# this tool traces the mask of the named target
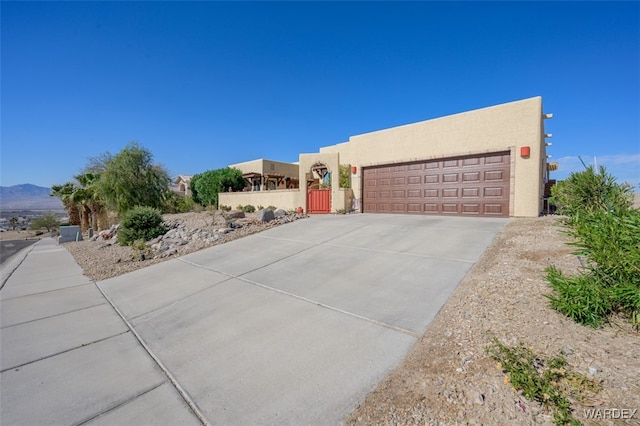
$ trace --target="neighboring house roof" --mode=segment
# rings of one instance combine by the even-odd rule
[[[181,182],[182,181],[186,182],[190,182],[190,181],[193,176],[189,175],[180,175],[176,178],[175,183],[177,184]]]

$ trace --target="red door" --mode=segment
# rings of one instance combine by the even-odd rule
[[[330,213],[331,197],[331,189],[309,189],[307,199],[307,213]]]

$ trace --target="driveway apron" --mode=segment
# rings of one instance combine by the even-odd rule
[[[212,424],[336,424],[343,420],[374,387],[401,361],[472,266],[508,219],[356,214],[344,216],[314,216],[98,283],[100,289],[182,388],[204,418]]]

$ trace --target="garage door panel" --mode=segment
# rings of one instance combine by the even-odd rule
[[[484,206],[484,212],[482,212],[486,215],[503,216],[506,214],[505,211],[505,206],[502,204],[495,204],[485,203]]]
[[[461,194],[462,198],[476,198],[480,196],[480,188],[476,187],[472,187],[474,188],[462,188],[462,192]]]
[[[442,197],[445,198],[458,198],[458,188],[443,188],[442,191]]]
[[[422,213],[422,204],[420,203],[407,203],[407,212],[410,213]]]
[[[437,214],[440,212],[439,209],[439,204],[437,203],[423,203],[423,212],[426,213]]]
[[[484,180],[487,181],[504,181],[504,176],[505,174],[503,170],[491,170],[489,171],[485,171],[484,176]]]
[[[480,213],[480,204],[478,203],[464,203],[462,204],[461,205],[461,210],[462,214],[468,214],[479,215]]]
[[[499,198],[504,198],[506,194],[506,188],[498,187],[487,187],[483,188],[483,196],[486,198],[498,197]]]
[[[509,216],[510,156],[508,152],[494,154],[433,160],[368,168],[364,169],[363,207],[365,212],[415,213],[419,214]]]
[[[458,208],[459,204],[457,203],[442,203],[442,213],[449,214],[458,214]]]
[[[458,182],[458,173],[447,173],[442,175],[442,182],[445,183],[454,183]]]
[[[407,179],[404,177],[394,177],[393,180],[393,186],[405,186],[407,183]]]

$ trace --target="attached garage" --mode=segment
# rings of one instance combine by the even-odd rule
[[[510,193],[510,176],[511,164],[509,151],[481,155],[435,159],[425,161],[383,165],[363,168],[363,212],[372,213],[385,213],[488,216],[509,217]]]
[[[298,163],[290,164],[291,171],[275,172],[298,174],[299,189],[295,192],[283,192],[277,197],[276,191],[266,191],[262,199],[273,200],[268,202],[251,201],[253,192],[221,195],[221,203],[226,205],[249,204],[269,204],[287,208],[301,208],[311,213],[342,212],[385,213],[498,217],[536,217],[543,211],[546,185],[548,179],[546,141],[552,135],[545,130],[545,120],[552,118],[552,114],[544,113],[540,96],[351,136],[347,141],[320,148],[319,153],[300,153]],[[321,164],[327,173],[323,175],[323,193],[315,192],[319,187],[316,167]],[[254,170],[252,161],[235,166]]]

